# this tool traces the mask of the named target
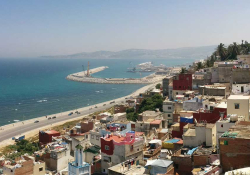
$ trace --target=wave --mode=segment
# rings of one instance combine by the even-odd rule
[[[46,100],[38,100],[37,102],[39,103],[48,101]]]

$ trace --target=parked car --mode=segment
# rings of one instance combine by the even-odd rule
[[[76,114],[80,114],[80,112],[79,111],[75,111]]]
[[[17,138],[14,137],[11,139],[16,141],[14,142],[18,142],[24,139],[25,139],[25,135],[24,135],[22,136],[21,136]]]
[[[103,104],[103,106],[106,106],[106,104]]]
[[[74,113],[72,112],[71,112],[67,115],[70,116]]]
[[[53,116],[52,119],[55,119],[56,117],[57,116]]]
[[[98,108],[96,105],[95,108]]]
[[[52,118],[50,117],[47,119],[50,120]]]
[[[40,121],[38,120],[37,120],[33,123],[38,123]]]

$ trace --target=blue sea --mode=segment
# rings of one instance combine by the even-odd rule
[[[123,78],[138,78],[142,76],[146,76],[150,73],[131,73],[127,72],[127,68],[147,61],[153,61],[154,65],[164,64],[170,67],[192,62],[192,59],[152,59],[154,60],[146,59],[79,59],[51,59],[45,58],[22,59],[0,59],[0,126],[15,122],[12,120],[25,120],[33,118],[61,112],[91,105],[127,95],[145,85],[125,84],[95,84],[76,82],[66,80],[65,77],[69,74],[81,71],[83,70],[82,65],[84,65],[86,69],[88,61],[90,61],[90,68],[93,68],[101,66],[107,66],[110,68],[92,75],[95,77],[110,78],[120,77]]]

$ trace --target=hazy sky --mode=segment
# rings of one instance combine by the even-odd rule
[[[234,41],[241,42],[242,39],[250,41],[250,0],[195,0],[149,0],[80,0],[2,0],[0,3],[0,57],[32,57],[46,55],[56,55],[105,50],[115,51],[132,48],[141,49],[160,49],[184,47],[197,46],[214,45],[222,42],[227,44]]]

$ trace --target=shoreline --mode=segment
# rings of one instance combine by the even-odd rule
[[[25,139],[33,136],[36,135],[39,130],[43,129],[47,129],[53,126],[53,127],[61,125],[66,122],[71,121],[78,120],[91,114],[100,111],[107,109],[113,106],[114,106],[114,104],[110,104],[111,101],[116,101],[115,103],[119,102],[120,101],[124,101],[126,97],[134,96],[144,92],[154,87],[157,83],[161,83],[162,82],[158,82],[156,83],[144,86],[138,89],[130,94],[129,95],[118,98],[93,105],[71,110],[49,115],[47,115],[47,117],[51,117],[55,116],[58,118],[49,120],[44,116],[35,118],[6,125],[0,126],[0,135],[3,136],[7,133],[15,132],[17,133],[12,135],[12,136],[5,139],[1,139],[0,143],[0,148],[5,146],[9,144],[13,144],[15,142],[10,138],[15,137],[22,135],[25,135]],[[31,128],[37,125],[37,123],[33,123],[37,120],[39,120],[38,124],[43,122],[45,126],[37,127],[36,127],[25,132],[21,132],[21,130]],[[82,113],[83,111],[83,114],[79,115],[74,113],[76,110]],[[68,116],[69,112],[74,112],[73,116]],[[88,110],[92,106],[93,110]],[[98,108],[94,108],[93,109],[94,106],[98,106]],[[68,117],[64,120],[66,114]],[[62,120],[60,122],[60,118],[61,116]],[[103,104],[107,104],[104,107]],[[88,114],[84,114],[84,111],[86,113]],[[53,121],[55,123],[50,123]]]

